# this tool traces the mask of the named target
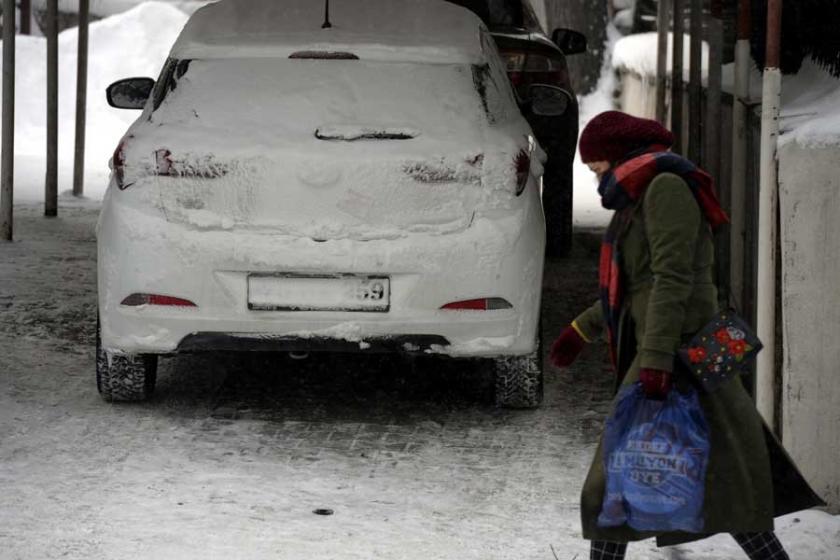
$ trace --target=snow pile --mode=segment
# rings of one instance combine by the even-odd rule
[[[604,209],[601,204],[601,198],[597,191],[598,183],[595,175],[580,159],[580,153],[576,150],[574,165],[574,194],[573,198],[574,212],[574,223],[576,227],[603,227],[608,223],[612,215],[612,211]],[[597,88],[591,93],[579,99],[580,112],[579,116],[580,132],[591,119],[602,112],[615,109],[614,94],[617,84],[611,57],[614,52],[615,45],[621,40],[621,35],[613,25],[607,27],[607,42],[605,50],[605,58]]]
[[[652,32],[626,36],[618,40],[615,44],[612,56],[612,66],[615,70],[633,72],[643,77],[655,77],[657,68],[658,36],[657,32]],[[689,80],[690,52],[690,35],[684,35],[684,58],[683,62],[684,74],[684,80]],[[709,49],[708,43],[704,41],[702,45],[702,72],[704,83],[708,75]],[[673,60],[673,35],[669,33],[668,42],[667,67],[667,76],[671,75]]]
[[[105,88],[117,79],[133,76],[157,76],[171,46],[189,16],[168,3],[148,2],[125,12],[90,25],[86,146],[86,195],[93,198],[101,198],[107,185],[108,170],[107,163],[123,133],[138,116],[139,112],[113,109],[105,101]],[[46,42],[44,38],[17,36],[16,94],[15,199],[19,201],[43,201],[46,141]],[[77,48],[77,31],[74,27],[59,35],[59,190],[69,189],[71,183],[74,143]]]

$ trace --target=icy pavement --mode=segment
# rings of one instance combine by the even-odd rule
[[[579,539],[578,494],[608,404],[610,384],[602,346],[589,350],[573,372],[548,372],[545,406],[533,412],[499,411],[489,404],[490,388],[481,363],[456,363],[383,357],[323,356],[300,362],[281,356],[185,356],[163,360],[155,400],[140,405],[109,405],[96,395],[92,341],[95,325],[95,206],[62,207],[60,219],[41,219],[39,207],[16,208],[17,242],[0,245],[0,497],[0,559],[10,559],[326,559],[552,559],[552,545],[561,560],[588,558],[587,543]],[[544,293],[544,337],[549,342],[579,307],[595,298],[596,237],[582,234],[571,258],[548,263]],[[840,519],[814,511],[782,519],[778,531],[796,559],[835,560],[840,556]],[[688,546],[658,551],[650,542],[631,546],[630,558],[699,560],[741,557],[730,537],[722,536]],[[335,511],[330,517],[312,514],[317,507]]]

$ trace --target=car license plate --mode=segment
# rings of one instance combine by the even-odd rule
[[[249,274],[248,279],[248,308],[254,310],[299,311],[341,311],[388,312],[390,305],[390,278],[381,276],[337,275],[333,276],[315,276],[277,273],[279,274]]]

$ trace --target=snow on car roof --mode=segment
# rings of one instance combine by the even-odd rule
[[[322,0],[221,0],[198,9],[190,19],[173,47],[171,56],[180,59],[212,58],[284,57],[299,51],[350,51],[361,59],[411,62],[450,62],[471,63],[484,61],[480,35],[482,24],[477,16],[465,9],[440,0],[333,0],[330,4],[331,28],[323,29],[325,4]]]

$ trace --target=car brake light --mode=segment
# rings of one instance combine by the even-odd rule
[[[535,83],[558,86],[565,89],[569,89],[569,79],[567,67],[564,59],[520,51],[502,51],[501,55],[505,62],[509,79],[521,96],[530,85]]]
[[[216,162],[212,157],[208,156],[201,158],[193,158],[188,161],[176,160],[168,149],[163,148],[154,151],[155,167],[155,174],[160,176],[210,179],[222,177],[228,173],[229,169],[227,164]]]
[[[121,305],[130,306],[152,305],[182,307],[197,307],[196,304],[188,300],[175,297],[156,294],[150,294],[137,293],[127,296],[121,303]]]
[[[156,175],[170,175],[172,171],[172,167],[171,152],[166,149],[160,149],[155,152]]]
[[[566,69],[565,61],[561,58],[553,58],[548,56],[519,51],[502,51],[501,54],[507,68],[507,72],[513,72],[564,73]]]
[[[523,149],[517,155],[514,160],[517,184],[516,189],[516,196],[521,195],[527,185],[530,172],[530,153]]]
[[[506,299],[494,297],[495,298],[484,298],[460,301],[449,303],[440,308],[444,310],[475,310],[480,311],[497,310],[510,309],[513,307]]]
[[[125,153],[125,148],[126,140],[125,138],[120,141],[113,154],[111,161],[111,167],[114,173],[115,180],[117,185],[120,190],[124,190],[128,185],[125,184],[125,164],[126,160]]]

